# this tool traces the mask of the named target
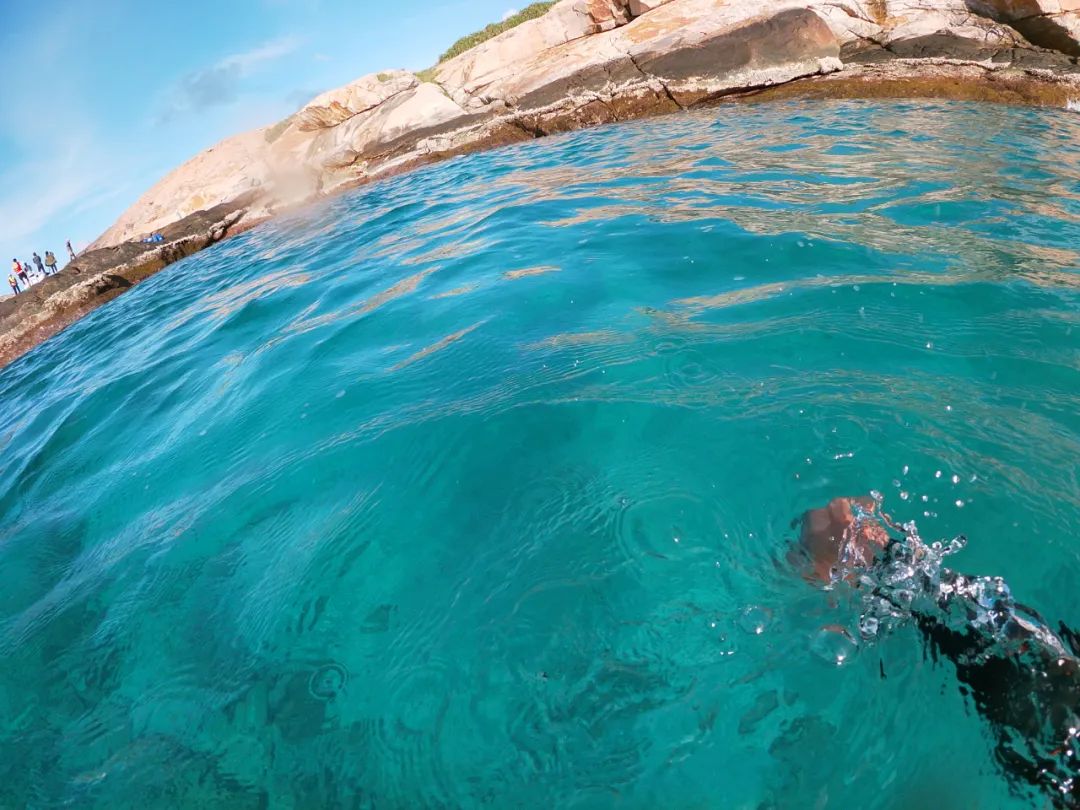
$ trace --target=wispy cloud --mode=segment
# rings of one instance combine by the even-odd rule
[[[502,21],[508,20],[519,13],[519,10],[515,8],[511,8],[506,11],[502,16]]]
[[[293,36],[271,41],[251,50],[228,56],[212,65],[184,76],[173,90],[167,106],[158,119],[158,123],[165,123],[181,113],[202,111],[210,107],[233,103],[239,98],[243,79],[254,72],[261,66],[294,53],[300,46],[300,41]]]
[[[62,214],[71,215],[86,211],[130,191],[126,185],[116,182],[117,175],[113,161],[90,140],[68,140],[46,159],[25,163],[0,175],[0,183],[6,189],[25,189],[25,193],[5,194],[0,197],[0,243],[13,245],[24,244],[28,239]],[[55,246],[41,245],[34,248],[56,250]]]
[[[236,66],[245,74],[256,66],[264,62],[277,60],[294,52],[299,48],[301,43],[297,37],[285,37],[264,44],[249,51],[227,57],[218,64],[224,66]]]

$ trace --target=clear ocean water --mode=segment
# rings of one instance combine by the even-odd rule
[[[276,220],[172,266],[0,371],[0,807],[997,808],[1040,806],[1046,800],[1012,790],[993,759],[993,738],[945,661],[935,662],[910,626],[836,656],[820,628],[856,622],[855,597],[809,584],[787,561],[795,517],[835,496],[881,490],[894,517],[916,520],[924,539],[969,538],[954,568],[1004,576],[1018,598],[1052,618],[1080,626],[1080,119],[1071,113],[961,104],[839,102],[736,106],[569,134],[428,167]]]

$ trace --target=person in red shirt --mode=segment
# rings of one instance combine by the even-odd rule
[[[13,259],[13,267],[16,277],[22,280],[24,286],[29,286],[29,281],[26,269],[15,259]]]

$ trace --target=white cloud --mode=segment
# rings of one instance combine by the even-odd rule
[[[0,199],[0,243],[7,245],[24,245],[29,239],[62,215],[71,215],[89,210],[128,191],[124,184],[117,184],[112,160],[92,142],[84,140],[69,140],[50,152],[48,157],[22,164],[0,176],[0,184],[7,192]],[[40,251],[44,249],[57,250],[56,246],[34,246]],[[10,189],[22,189],[21,193],[10,193]]]
[[[504,22],[508,20],[512,17],[519,13],[519,10],[515,8],[511,8],[504,13],[501,18]]]
[[[295,52],[301,44],[299,39],[295,37],[284,37],[266,43],[249,51],[229,56],[219,62],[217,67],[238,67],[245,75],[261,63],[276,60]]]

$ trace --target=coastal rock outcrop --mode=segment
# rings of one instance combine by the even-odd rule
[[[473,117],[437,86],[430,83],[423,83],[366,115],[352,120],[347,125],[323,134],[309,152],[309,159],[317,159],[321,154],[321,166],[330,171],[348,168],[358,163],[365,165],[375,160],[388,157],[405,144],[413,145],[428,137],[464,126]]]
[[[522,65],[546,52],[571,42],[624,25],[630,18],[629,8],[620,0],[562,0],[542,17],[528,21],[438,66],[434,80],[464,109],[480,109],[499,102],[498,98],[485,92],[485,88],[495,79],[503,75],[515,65]]]
[[[394,70],[362,77],[342,87],[324,93],[309,102],[293,116],[297,130],[308,132],[337,126],[357,115],[373,109],[399,94],[415,88],[419,82],[413,74],[402,70]]]
[[[267,143],[262,129],[228,138],[196,156],[171,172],[148,191],[90,246],[89,250],[116,245],[148,235],[198,212],[245,197],[253,190],[265,190],[270,180]]]
[[[727,97],[823,96],[923,96],[1061,105],[1080,97],[1080,0],[560,0],[546,14],[517,26],[419,75],[397,69],[369,75],[316,97],[279,124],[229,138],[181,165],[145,193],[92,247],[115,247],[192,217],[202,209],[240,211],[240,226],[335,190],[449,156],[581,127],[689,108]],[[27,345],[24,339],[7,340],[11,322],[0,315],[0,358],[13,356],[1,346]],[[33,289],[44,295],[59,284],[53,278]],[[83,288],[87,300],[104,300],[108,294]],[[111,275],[136,283],[138,273],[123,271]],[[108,260],[128,268],[129,261],[118,254]],[[95,288],[112,284],[101,271]],[[68,302],[69,311],[83,311],[84,304]]]
[[[917,60],[940,72],[943,60],[1005,68],[1052,70],[1069,76],[1071,55],[1080,54],[1080,0],[562,0],[544,15],[505,32],[438,66],[429,82],[401,69],[376,73],[320,95],[280,124],[228,139],[180,167],[147,192],[95,245],[118,244],[206,207],[228,201],[253,188],[265,195],[268,211],[414,164],[491,144],[696,105],[732,93],[753,91],[798,79],[840,72],[878,75],[869,65]]]
[[[907,74],[916,60],[923,74],[942,73],[949,64],[969,83],[964,65],[980,65],[1003,76],[1008,69],[1027,71],[1027,79],[1073,86],[1076,71],[1072,56],[1080,53],[1080,0],[561,0],[547,13],[495,37],[438,66],[428,81],[401,69],[369,75],[321,95],[278,125],[230,138],[178,168],[149,191],[94,245],[113,245],[154,230],[202,208],[228,202],[249,191],[258,191],[267,212],[442,156],[577,127],[690,107],[734,93],[748,93],[808,77],[844,74],[832,87],[848,86],[859,77],[876,80],[884,63]]]

